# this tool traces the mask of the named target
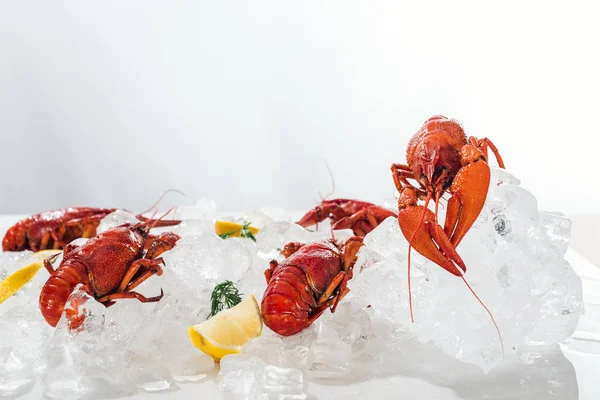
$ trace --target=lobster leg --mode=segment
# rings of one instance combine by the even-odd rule
[[[380,222],[391,216],[396,217],[397,215],[393,211],[380,207],[371,207],[362,210],[350,216],[341,219],[332,226],[332,229],[336,230],[349,228],[353,230],[355,235],[360,236],[364,236],[378,226]]]
[[[52,275],[55,271],[51,263],[49,258],[44,260],[44,267],[46,268],[50,275]]]
[[[50,275],[52,275],[55,271],[54,266],[53,268],[52,261],[53,261],[58,257],[60,253],[59,254],[53,255],[46,259],[44,259],[44,267],[46,268]]]
[[[482,159],[480,159],[462,167],[456,175],[449,190],[452,196],[448,201],[446,216],[444,227],[445,234],[449,237],[453,247],[457,247],[466,234],[478,217],[485,203],[486,197],[490,182],[490,170],[488,164]]]
[[[347,285],[348,280],[352,278],[352,271],[357,258],[357,254],[363,245],[363,238],[354,236],[356,237],[350,237],[344,246],[342,257],[342,269],[331,282],[319,299],[319,304],[327,302],[337,288],[337,294],[332,301],[334,301],[331,311],[334,312],[342,298],[349,292]]]
[[[130,291],[145,281],[145,280],[154,275],[160,276],[163,272],[162,267],[161,267],[157,265],[152,268],[153,269],[146,270],[138,277],[133,280],[127,287],[126,291]]]
[[[154,274],[161,275],[163,271],[159,264],[164,264],[163,258],[157,258],[155,259],[140,259],[133,262],[124,277],[116,291],[118,293],[122,292],[126,290],[130,290],[136,287],[148,278]],[[140,276],[133,280],[136,274],[143,266],[145,269]]]
[[[334,278],[319,298],[317,305],[321,305],[328,301],[333,293],[342,283],[345,279],[347,282],[347,275],[345,271],[340,271]]]
[[[70,302],[72,309],[65,309],[65,315],[68,320],[68,326],[69,330],[73,330],[79,328],[83,323],[85,319],[86,315],[85,316],[86,311],[85,307],[80,315],[79,306],[85,303],[88,300],[85,298],[73,298]]]
[[[110,302],[114,300],[121,299],[132,299],[134,298],[144,303],[149,302],[157,302],[163,297],[164,293],[161,288],[161,294],[158,296],[148,298],[144,296],[139,293],[131,291],[132,292],[113,293],[102,297],[98,299],[99,302],[104,303]]]
[[[293,254],[305,245],[304,243],[296,242],[291,242],[287,244],[286,244],[282,250],[280,252],[283,256],[287,258]]]
[[[392,164],[391,171],[392,171],[394,183],[398,191],[401,192],[403,187],[411,187],[416,190],[419,198],[421,199],[425,199],[427,195],[427,191],[425,187],[422,182],[415,179],[412,171],[409,166],[401,164]],[[420,187],[418,188],[408,181],[408,179],[416,180],[417,181]]]
[[[337,305],[344,297],[349,291],[347,287],[343,289],[345,290],[339,292],[337,296],[328,300],[322,304],[317,307],[313,309],[309,316],[307,321],[307,325],[311,325],[314,321],[320,317],[327,308],[331,307],[333,302],[334,304],[330,312],[334,312]]]
[[[487,148],[489,147],[492,151],[497,161],[500,168],[505,168],[503,160],[499,153],[497,148],[490,139],[486,138],[478,139],[474,137],[469,137],[469,141],[474,147],[479,147],[484,154],[487,160]]]
[[[272,275],[275,269],[278,265],[278,262],[275,260],[271,260],[269,269],[266,269],[264,273],[266,280],[267,286],[270,282],[272,277]]]
[[[152,235],[148,235],[145,245],[149,242],[151,243],[144,257],[146,259],[153,259],[165,252],[172,249],[180,238],[180,236],[176,234],[170,232],[166,232],[156,236]]]
[[[47,249],[48,244],[50,237],[50,232],[45,232],[42,237],[39,244],[39,248],[40,250],[44,250]]]

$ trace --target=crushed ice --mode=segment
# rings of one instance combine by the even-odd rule
[[[407,286],[407,243],[393,218],[388,219],[366,237],[349,287],[351,291],[334,313],[326,312],[305,331],[290,337],[279,337],[265,326],[262,335],[246,344],[243,354],[223,357],[218,370],[211,358],[200,353],[190,345],[186,328],[207,318],[210,295],[215,283],[232,279],[244,295],[254,294],[259,302],[266,287],[264,272],[270,259],[281,259],[278,250],[290,241],[309,242],[331,238],[328,223],[320,224],[319,230],[308,230],[295,225],[291,214],[281,209],[263,209],[242,217],[260,229],[255,242],[241,238],[222,239],[214,234],[215,203],[204,199],[194,206],[180,207],[168,218],[184,220],[180,226],[157,229],[174,231],[183,237],[174,249],[163,254],[165,264],[163,276],[150,278],[138,288],[146,296],[156,296],[162,288],[166,294],[160,302],[144,304],[124,299],[107,308],[89,297],[84,305],[86,316],[82,330],[68,331],[64,315],[56,329],[50,328],[39,314],[37,299],[48,274],[42,269],[32,281],[0,307],[0,331],[4,337],[0,347],[0,396],[15,396],[30,390],[38,377],[47,398],[92,398],[124,396],[139,391],[155,392],[175,389],[182,384],[216,378],[221,399],[307,399],[311,382],[354,382],[397,374],[420,377],[462,393],[473,389],[474,375],[482,390],[505,377],[508,369],[521,371],[521,380],[534,382],[556,366],[568,369],[551,345],[571,336],[582,310],[581,282],[563,256],[569,245],[570,221],[562,215],[538,211],[535,197],[520,186],[518,179],[502,170],[493,169],[492,181],[484,210],[457,250],[467,265],[466,279],[493,314],[501,332],[505,348],[503,356],[497,334],[488,315],[461,280],[413,252],[411,278],[415,323],[410,323]],[[31,252],[0,254],[0,279],[27,263]],[[98,231],[138,220],[132,214],[119,210],[103,219]],[[567,394],[569,372],[557,377],[559,388],[540,385],[542,392]],[[339,241],[350,237],[351,231],[335,232]],[[88,298],[83,291],[74,291],[71,297]]]

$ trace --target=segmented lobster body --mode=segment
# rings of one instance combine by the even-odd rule
[[[77,238],[87,238],[95,236],[97,227],[103,218],[117,209],[78,207],[43,212],[24,218],[8,229],[2,241],[3,251],[20,251],[29,250],[38,251],[48,249],[60,249]]]
[[[114,300],[122,298],[135,298],[143,302],[158,301],[163,295],[147,298],[132,290],[151,275],[162,275],[162,258],[155,258],[163,252],[174,247],[179,237],[172,233],[164,233],[157,237],[148,234],[150,227],[148,223],[126,224],[106,231],[90,240],[81,246],[67,245],[64,251],[64,255],[59,267],[53,272],[50,262],[46,259],[46,267],[52,273],[41,291],[39,301],[41,313],[50,325],[56,326],[64,310],[67,300],[77,285],[82,284],[88,293],[107,306],[113,304]],[[81,316],[68,315],[72,328],[78,326],[83,320]],[[149,248],[144,255],[144,247]]]
[[[331,218],[332,229],[336,230],[345,229],[352,229],[354,235],[363,237],[390,216],[397,217],[397,214],[393,211],[371,203],[357,200],[345,199],[335,199],[331,200],[324,200],[317,206],[305,214],[297,223],[306,228],[317,224],[328,218]]]
[[[74,240],[80,238],[90,238],[96,235],[96,230],[102,219],[118,209],[113,208],[109,209],[82,207],[75,207],[39,213],[25,218],[9,228],[4,237],[2,243],[3,251],[22,251],[27,250],[38,251],[48,249],[61,249]],[[180,220],[160,220],[157,226],[170,226],[180,224]],[[149,221],[139,213],[136,217],[141,221]]]
[[[265,291],[261,306],[261,311],[265,324],[276,333],[285,336],[296,334],[309,326],[330,306],[333,313],[339,302],[348,292],[347,281],[352,278],[352,270],[356,259],[356,255],[362,245],[362,237],[352,237],[344,245],[339,245],[334,241],[321,242],[304,245],[300,243],[289,243],[281,253],[287,258],[281,263],[272,260],[270,269],[265,271],[268,286]]]

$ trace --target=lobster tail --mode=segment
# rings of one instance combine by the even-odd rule
[[[88,282],[87,269],[81,263],[75,263],[63,266],[56,270],[52,276],[48,280],[41,291],[39,300],[41,313],[44,318],[51,326],[55,327],[60,319],[65,307],[67,300],[77,285],[81,283],[85,284]]]
[[[272,330],[280,335],[287,336],[297,333],[309,326],[309,317],[313,308],[317,306],[314,296],[310,290],[305,272],[300,268],[296,266],[289,266],[284,270],[280,270],[272,277],[266,290],[261,304],[262,316],[265,324]]]

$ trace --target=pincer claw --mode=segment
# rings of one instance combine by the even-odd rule
[[[449,272],[457,276],[462,276],[466,271],[466,267],[463,261],[456,251],[442,227],[435,223],[435,214],[430,210],[422,206],[417,205],[413,205],[400,210],[399,217],[399,225],[405,237],[409,238],[409,243],[418,253],[447,270]]]
[[[444,230],[446,236],[449,237],[453,247],[457,247],[471,227],[477,219],[483,208],[486,199],[490,181],[490,168],[482,159],[462,167],[456,175],[449,191],[452,195],[448,201]]]

